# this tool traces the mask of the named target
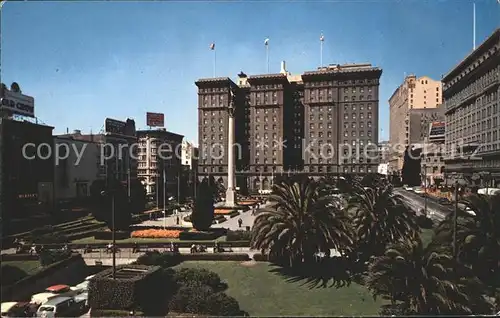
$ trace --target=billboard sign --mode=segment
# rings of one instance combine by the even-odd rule
[[[124,135],[126,123],[125,122],[109,118],[106,118],[105,123],[105,132],[110,133]]]
[[[115,134],[126,136],[135,136],[136,134],[135,121],[131,119],[127,119],[126,122],[113,119],[109,118],[106,118],[105,123],[105,131],[106,133]]]
[[[164,127],[164,114],[160,113],[155,113],[147,112],[147,126],[152,127]]]
[[[429,134],[430,136],[443,135],[445,134],[445,122],[435,122],[431,123],[430,133]]]
[[[20,93],[11,91],[6,89],[4,89],[1,96],[0,105],[0,111],[7,111],[8,113],[31,117],[35,117],[34,112],[34,98],[30,96],[24,95]]]

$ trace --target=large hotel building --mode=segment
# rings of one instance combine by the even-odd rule
[[[446,131],[445,135],[446,151],[446,163],[445,172],[449,179],[458,181],[465,179],[469,184],[498,185],[500,181],[500,89],[500,29],[497,29],[494,33],[443,78],[443,92],[446,120]]]
[[[237,186],[252,191],[269,189],[276,175],[306,173],[316,178],[343,173],[363,174],[377,171],[378,161],[377,156],[379,101],[379,80],[383,70],[368,64],[331,65],[299,75],[293,75],[286,71],[283,61],[280,73],[248,76],[240,72],[237,84],[227,77],[196,80],[198,91],[199,141],[199,155],[198,178],[211,176],[227,185],[228,107],[231,101],[231,90],[235,95],[235,128],[236,178]]]
[[[412,74],[405,77],[403,83],[397,88],[389,99],[390,115],[390,136],[389,141],[391,148],[389,156],[389,165],[388,169],[391,174],[398,174],[402,169],[405,148],[410,145],[423,143],[429,132],[429,125],[435,121],[444,121],[444,116],[443,107],[439,107],[442,103],[442,85],[440,81],[437,81],[425,76],[418,77]]]

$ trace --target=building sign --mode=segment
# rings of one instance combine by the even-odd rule
[[[109,133],[119,134],[123,135],[125,130],[126,123],[122,121],[117,120],[108,118],[106,118],[105,123],[105,131]]]
[[[152,127],[164,127],[164,114],[160,113],[155,113],[147,112],[147,126]]]
[[[126,122],[113,119],[109,118],[106,118],[105,123],[105,131],[108,133],[121,135],[128,136],[135,136],[136,134],[135,121],[131,119],[127,119]]]
[[[35,117],[34,112],[34,98],[30,96],[25,95],[5,89],[4,89],[1,96],[0,107],[0,111],[7,111],[8,113],[15,114],[32,117]]]
[[[445,123],[443,122],[433,122],[432,124],[431,122],[430,136],[437,136],[444,135],[445,133]]]

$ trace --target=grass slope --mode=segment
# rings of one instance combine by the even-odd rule
[[[229,287],[227,294],[238,300],[242,309],[246,311],[252,316],[329,316],[378,315],[379,307],[385,303],[381,300],[374,301],[368,290],[363,286],[353,283],[349,286],[340,288],[331,287],[323,288],[310,287],[306,281],[290,282],[284,277],[269,271],[276,267],[267,263],[256,263],[251,266],[246,266],[239,262],[219,262],[189,261],[178,265],[178,268],[187,267],[205,268],[219,274],[221,278],[227,282]]]

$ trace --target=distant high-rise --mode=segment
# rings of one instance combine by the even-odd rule
[[[198,87],[199,145],[200,157],[197,175],[201,178],[212,176],[219,182],[226,184],[228,108],[231,88],[236,92],[235,139],[237,186],[250,190],[269,189],[275,176],[296,173],[306,173],[314,177],[324,177],[331,174],[346,173],[368,173],[377,171],[378,111],[379,80],[382,70],[369,64],[332,65],[299,75],[291,75],[282,61],[281,73],[249,76],[240,72],[237,84],[228,78],[201,79],[195,83]],[[373,156],[366,157],[362,149],[373,144]]]
[[[426,76],[418,77],[414,75],[410,75],[405,77],[404,81],[394,92],[389,100],[390,112],[390,135],[389,142],[392,148],[391,155],[389,162],[389,168],[390,172],[400,172],[403,164],[403,152],[406,146],[416,143],[422,143],[428,132],[429,123],[434,121],[443,119],[443,112],[439,107],[442,103],[442,85],[440,81],[436,81]]]

